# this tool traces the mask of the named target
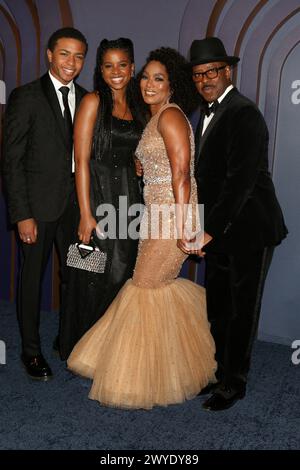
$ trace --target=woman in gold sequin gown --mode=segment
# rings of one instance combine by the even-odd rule
[[[104,405],[125,408],[151,408],[156,405],[165,405],[179,403],[196,396],[202,388],[215,380],[216,363],[214,358],[215,347],[207,319],[205,289],[187,279],[176,279],[187,256],[182,250],[184,246],[183,236],[177,240],[174,231],[175,225],[180,232],[189,219],[184,211],[184,205],[189,203],[195,208],[197,203],[196,184],[193,177],[194,155],[193,133],[189,123],[178,104],[184,109],[184,104],[189,103],[192,87],[184,60],[175,50],[162,48],[150,53],[142,73],[140,82],[143,98],[149,106],[152,115],[138,146],[137,155],[143,166],[145,210],[142,222],[138,256],[133,277],[123,287],[104,315],[84,336],[76,345],[68,360],[68,367],[77,374],[94,379],[89,397]],[[153,215],[158,203],[168,207],[177,204],[177,211],[159,221]],[[166,236],[166,226],[170,234]]]

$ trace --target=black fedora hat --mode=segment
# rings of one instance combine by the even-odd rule
[[[214,37],[211,37],[200,40],[194,40],[191,46],[190,53],[190,65],[196,65],[214,62],[225,62],[230,65],[234,65],[240,60],[239,57],[233,56],[228,56],[226,52],[225,48],[222,42],[219,38]]]

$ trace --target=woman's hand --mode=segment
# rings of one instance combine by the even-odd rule
[[[180,239],[178,239],[177,244],[178,248],[179,248],[185,253],[189,255],[196,255],[200,257],[204,257],[206,253],[207,252],[203,251],[203,247],[209,243],[211,240],[212,242],[213,237],[211,236],[206,232],[201,232],[195,235],[193,239],[188,236],[186,236]]]
[[[91,236],[92,230],[96,229],[97,223],[95,219],[95,218],[90,215],[91,216],[85,216],[81,217],[78,230],[78,234],[79,240],[85,244],[89,244]]]
[[[142,175],[143,177],[143,167],[141,161],[137,158],[135,157],[134,159],[136,172],[137,176],[141,177]]]
[[[183,252],[188,255],[190,254],[189,249],[187,247],[187,240],[181,238],[177,240],[177,247]]]

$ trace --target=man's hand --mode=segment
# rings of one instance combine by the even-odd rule
[[[36,242],[38,233],[37,232],[37,225],[35,219],[31,218],[29,219],[25,219],[17,223],[18,232],[21,239],[23,243],[29,244],[33,244]]]
[[[141,161],[137,158],[135,156],[134,162],[135,160],[135,164],[136,172],[137,176],[141,177],[143,174],[143,169]]]
[[[204,257],[206,253],[207,252],[203,251],[203,247],[209,243],[211,240],[212,242],[213,237],[206,232],[204,232],[202,237],[201,238],[201,247],[198,249],[197,249],[195,254],[199,256],[200,257]]]

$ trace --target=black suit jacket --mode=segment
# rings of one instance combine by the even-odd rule
[[[71,188],[71,173],[72,157],[69,151],[64,130],[64,122],[61,110],[54,87],[48,73],[39,79],[16,89],[11,94],[7,106],[4,127],[3,173],[8,202],[8,208],[11,224],[32,217],[38,220],[47,222],[57,220],[64,211]],[[87,91],[75,83],[76,107]]]
[[[268,168],[268,131],[264,118],[255,104],[240,93],[234,88],[225,96],[205,132],[201,135],[203,116],[201,116],[196,135],[195,173],[198,189],[199,203],[204,204],[205,218],[205,230],[213,237],[213,241],[207,245],[207,251],[232,253],[247,249],[257,250],[267,246],[277,245],[287,234],[281,209],[277,200],[273,183]]]

